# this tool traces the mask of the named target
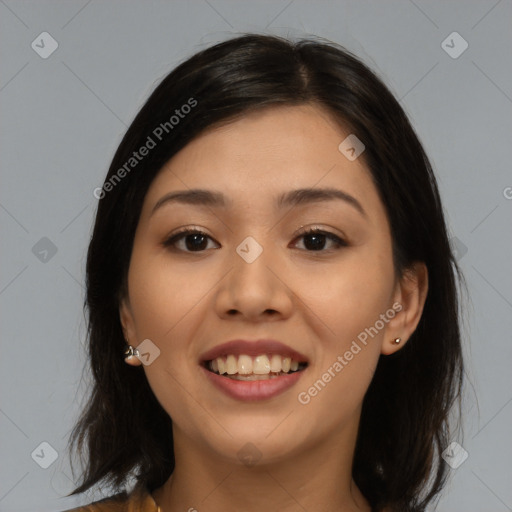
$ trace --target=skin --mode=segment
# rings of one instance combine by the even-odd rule
[[[128,277],[128,293],[119,310],[127,342],[135,347],[148,338],[160,349],[160,355],[144,369],[154,394],[173,420],[176,468],[170,479],[152,494],[162,512],[239,510],[322,511],[370,511],[368,503],[352,480],[351,467],[362,403],[379,358],[401,349],[418,324],[427,292],[427,270],[418,262],[399,277],[393,268],[391,235],[386,213],[362,156],[350,162],[337,148],[350,132],[342,129],[322,108],[310,105],[271,108],[252,114],[225,126],[205,131],[171,159],[155,179],[146,196],[136,232]],[[272,338],[292,346],[309,358],[310,364],[296,385],[285,392],[266,401],[245,403],[224,395],[209,383],[198,364],[202,352],[235,337],[245,339]],[[306,406],[298,402],[298,394],[309,389],[361,333],[397,302],[403,307]],[[333,187],[353,196],[363,207],[365,215],[345,200],[329,200],[279,209],[274,197],[291,189]],[[199,188],[223,192],[228,199],[225,208],[168,203],[151,214],[156,202],[171,191]],[[178,240],[174,248],[164,245],[165,239],[183,227],[196,227],[207,233],[202,252],[192,252],[194,237]],[[312,250],[311,235],[303,237],[298,230],[316,226],[345,240],[348,245],[339,247],[327,238],[320,238],[320,250]],[[263,253],[250,265],[236,253],[236,247],[249,235],[261,245]],[[251,442],[262,456],[253,467],[245,466],[236,453]],[[142,364],[134,356],[128,364]]]

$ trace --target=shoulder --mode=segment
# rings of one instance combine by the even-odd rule
[[[147,489],[143,487],[135,487],[129,494],[125,491],[117,494],[83,506],[67,510],[62,512],[159,512],[159,508]]]

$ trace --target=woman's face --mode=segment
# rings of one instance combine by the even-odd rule
[[[351,161],[337,148],[348,135],[322,109],[312,106],[274,108],[249,115],[226,126],[210,130],[192,141],[164,166],[147,192],[136,232],[128,277],[128,295],[121,308],[121,318],[129,344],[137,346],[146,339],[144,370],[155,395],[174,422],[175,440],[186,439],[218,456],[241,464],[247,456],[270,462],[305,450],[345,432],[356,433],[362,401],[381,353],[394,351],[391,340],[403,334],[400,307],[403,294],[393,268],[391,236],[385,210],[362,158]],[[215,375],[206,368],[215,348],[231,340],[247,340],[245,345],[236,343],[217,352],[222,360],[212,364],[237,375],[258,370],[258,381]],[[286,370],[306,361],[306,369],[269,380],[269,366]],[[198,188],[212,195],[215,200],[186,196]],[[179,231],[196,229],[206,235],[177,235]],[[260,344],[258,340],[276,340],[285,346]],[[168,194],[182,192],[181,199],[172,200]],[[320,233],[302,234],[315,227]],[[285,358],[296,350],[291,362]]]

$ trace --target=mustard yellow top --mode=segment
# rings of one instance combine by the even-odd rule
[[[147,489],[137,485],[130,493],[123,492],[115,495],[87,505],[65,511],[63,512],[161,512],[160,507],[156,503]]]

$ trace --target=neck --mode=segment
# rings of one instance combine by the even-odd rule
[[[334,436],[329,436],[321,443],[308,447],[300,447],[300,451],[284,460],[265,462],[263,458],[252,466],[245,466],[237,460],[221,459],[220,455],[204,446],[199,446],[178,429],[173,427],[176,466],[172,475],[163,486],[153,492],[153,496],[162,512],[174,512],[188,510],[216,512],[231,510],[243,510],[249,512],[265,510],[277,510],[284,512],[311,510],[321,510],[325,512],[370,512],[370,507],[350,476],[357,429],[352,427]]]

